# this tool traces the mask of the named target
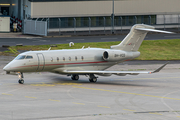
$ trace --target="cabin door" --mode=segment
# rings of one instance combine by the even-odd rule
[[[44,55],[42,53],[38,53],[37,56],[38,60],[38,64],[37,71],[43,71],[45,63]]]

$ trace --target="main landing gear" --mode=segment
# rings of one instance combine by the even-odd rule
[[[91,82],[95,82],[93,83],[97,82],[97,78],[99,77],[95,77],[94,74],[89,74],[89,81]]]
[[[18,80],[19,84],[24,84],[24,79],[23,81],[24,76],[23,78],[23,73],[22,72],[18,72],[19,82]]]
[[[88,77],[89,75],[89,81],[91,82],[95,82],[93,83],[97,82],[97,80],[98,76],[97,78],[94,74],[89,74]],[[71,77],[72,80],[79,80],[79,75],[77,74],[72,74]]]
[[[71,79],[74,80],[79,80],[79,75],[73,74],[75,75],[71,75]]]

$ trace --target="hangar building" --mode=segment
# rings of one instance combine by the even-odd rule
[[[113,0],[0,0],[0,9],[3,14],[4,11],[8,12],[6,14],[10,16],[15,16],[20,19],[46,20],[48,19],[50,21],[49,28],[56,28],[57,26],[63,28],[73,28],[76,24],[76,27],[86,27],[90,26],[93,27],[112,26],[112,14],[114,9],[114,26],[130,26],[137,23],[141,23],[153,25],[169,24],[174,25],[174,24],[179,25],[180,21],[180,9],[179,4],[180,6],[180,0],[114,0],[114,8],[113,5]]]

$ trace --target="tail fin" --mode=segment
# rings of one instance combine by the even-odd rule
[[[117,45],[111,46],[111,49],[114,49],[128,51],[138,51],[139,48],[146,35],[149,31],[155,32],[168,33],[173,33],[171,32],[163,31],[159,30],[155,30],[155,27],[147,25],[141,24],[138,24],[134,25],[131,29],[131,30],[127,36],[125,37],[121,43]]]

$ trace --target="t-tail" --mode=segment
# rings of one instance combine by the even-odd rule
[[[142,43],[142,42],[147,34],[147,33],[151,31],[151,32],[155,32],[168,33],[172,34],[173,32],[164,31],[160,30],[155,30],[155,27],[143,24],[137,24],[135,25],[131,28],[131,29],[129,33],[123,40],[120,44],[112,46],[111,45],[111,49],[119,50],[128,51],[130,52],[131,50],[131,52],[138,51],[139,48]]]

